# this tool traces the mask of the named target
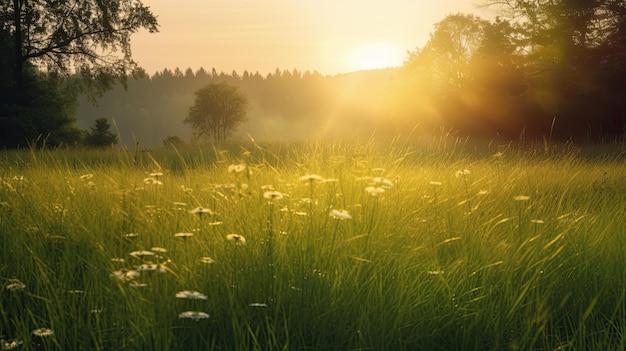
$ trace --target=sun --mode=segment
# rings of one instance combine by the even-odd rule
[[[403,62],[403,56],[400,50],[394,45],[386,43],[371,43],[360,47],[351,53],[349,57],[349,64],[350,68],[356,71],[361,70],[379,69],[384,68],[401,66]]]

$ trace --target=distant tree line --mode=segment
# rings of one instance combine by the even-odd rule
[[[172,70],[167,68],[152,75],[136,80],[129,80],[126,89],[119,84],[100,98],[97,105],[90,104],[85,95],[79,99],[78,122],[84,126],[92,124],[95,119],[105,117],[115,117],[123,142],[132,145],[137,142],[143,145],[160,145],[167,137],[176,136],[186,140],[194,139],[193,130],[184,120],[193,121],[189,113],[199,92],[208,85],[219,85],[225,89],[236,88],[246,99],[246,123],[241,132],[262,133],[270,133],[267,138],[289,132],[293,135],[298,134],[294,128],[307,131],[316,126],[322,117],[331,113],[329,104],[334,94],[330,89],[329,81],[333,79],[315,72],[292,70],[280,70],[264,75],[257,72],[219,72],[215,69],[207,70],[201,68],[195,71],[189,68],[184,71],[178,68]],[[214,133],[221,135],[216,139],[222,139],[226,136],[224,131]]]

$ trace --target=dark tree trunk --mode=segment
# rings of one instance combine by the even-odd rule
[[[14,14],[15,35],[14,42],[15,61],[14,64],[14,77],[16,85],[19,87],[22,85],[23,78],[23,74],[22,70],[23,66],[22,41],[21,14],[21,8],[23,3],[19,0],[13,0]]]

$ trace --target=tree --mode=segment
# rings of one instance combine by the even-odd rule
[[[212,83],[196,91],[194,105],[189,108],[188,116],[183,122],[191,125],[195,137],[200,138],[211,139],[217,141],[224,141],[229,133],[237,128],[241,123],[245,122],[248,102],[246,96],[239,92],[237,87],[222,83]]]
[[[0,135],[9,137],[0,139],[0,146],[11,147],[24,145],[41,136],[53,144],[77,142],[79,133],[75,118],[77,95],[82,92],[88,93],[92,101],[119,81],[125,84],[128,76],[144,73],[131,58],[130,39],[131,34],[143,28],[155,33],[158,25],[155,16],[138,0],[95,0],[75,1],[9,0],[0,3]]]
[[[455,14],[447,16],[435,25],[435,29],[425,46],[411,54],[405,64],[405,75],[410,78],[413,92],[413,99],[424,105],[433,107],[431,114],[447,126],[464,133],[476,135],[511,134],[519,134],[521,128],[515,120],[517,114],[513,105],[512,96],[524,91],[523,76],[517,67],[518,55],[516,51],[517,47],[513,42],[513,30],[507,23],[497,19],[491,22],[472,15]],[[426,98],[429,103],[423,103]]]
[[[459,88],[465,86],[470,79],[469,70],[469,63],[481,46],[485,33],[484,28],[488,26],[490,22],[471,15],[458,14],[447,16],[435,25],[435,30],[424,48],[416,54],[410,56],[407,65],[420,69],[425,63],[434,82],[439,88],[448,90],[452,86]]]
[[[180,148],[184,146],[185,142],[179,136],[173,135],[168,135],[163,141],[163,145],[166,146],[176,148]]]
[[[610,54],[616,54],[610,50],[600,50],[624,40],[626,20],[626,3],[622,0],[590,0],[586,1],[558,0],[484,0],[485,6],[494,6],[499,8],[503,14],[519,31],[520,44],[526,52],[530,62],[539,71],[555,69],[563,63],[583,65],[593,63],[599,53]]]
[[[98,118],[95,122],[93,127],[90,127],[90,130],[84,140],[85,145],[92,147],[98,148],[102,148],[117,144],[117,139],[116,135],[109,131],[111,126],[106,118]]]
[[[61,1],[26,0],[10,0],[0,5],[1,30],[10,32],[13,40],[13,64],[14,80],[18,85],[22,82],[24,63],[29,62],[46,71],[67,74],[79,71],[83,76],[91,78],[98,77],[97,84],[106,89],[117,79],[124,79],[137,69],[137,65],[131,58],[130,35],[143,27],[153,33],[158,31],[156,18],[149,9],[138,0],[121,1],[109,0]]]
[[[557,123],[555,132],[567,137],[602,138],[609,135],[618,135],[626,130],[624,119],[625,106],[623,97],[626,93],[626,87],[623,83],[626,78],[626,4],[623,0],[591,0],[587,1],[561,0],[484,0],[485,5],[498,7],[518,32],[518,44],[526,59],[523,69],[533,86],[530,91],[544,112],[544,119],[551,121],[555,115],[567,123]]]
[[[12,73],[7,66],[0,65],[0,76],[4,76],[0,81],[0,147],[26,147],[38,140],[49,146],[70,145],[76,144],[81,139],[81,131],[76,122],[77,101],[69,81],[53,73],[47,74],[40,72],[30,65],[25,68],[24,78],[21,91],[16,91],[11,78]]]
[[[518,60],[517,47],[513,41],[513,30],[508,23],[497,18],[493,23],[472,15],[460,14],[447,16],[435,25],[435,29],[426,45],[410,54],[405,66],[409,74],[418,74],[420,79],[428,78],[429,91],[435,88],[438,95],[442,96],[454,89],[460,89],[473,84],[487,84],[486,80],[501,80],[505,76],[514,75]],[[491,82],[490,84],[504,84],[507,82]]]

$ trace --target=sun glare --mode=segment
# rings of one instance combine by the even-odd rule
[[[350,55],[349,60],[350,67],[355,70],[364,70],[385,68],[390,67],[402,66],[403,58],[401,51],[394,45],[383,43],[373,43],[361,47],[357,49]]]

